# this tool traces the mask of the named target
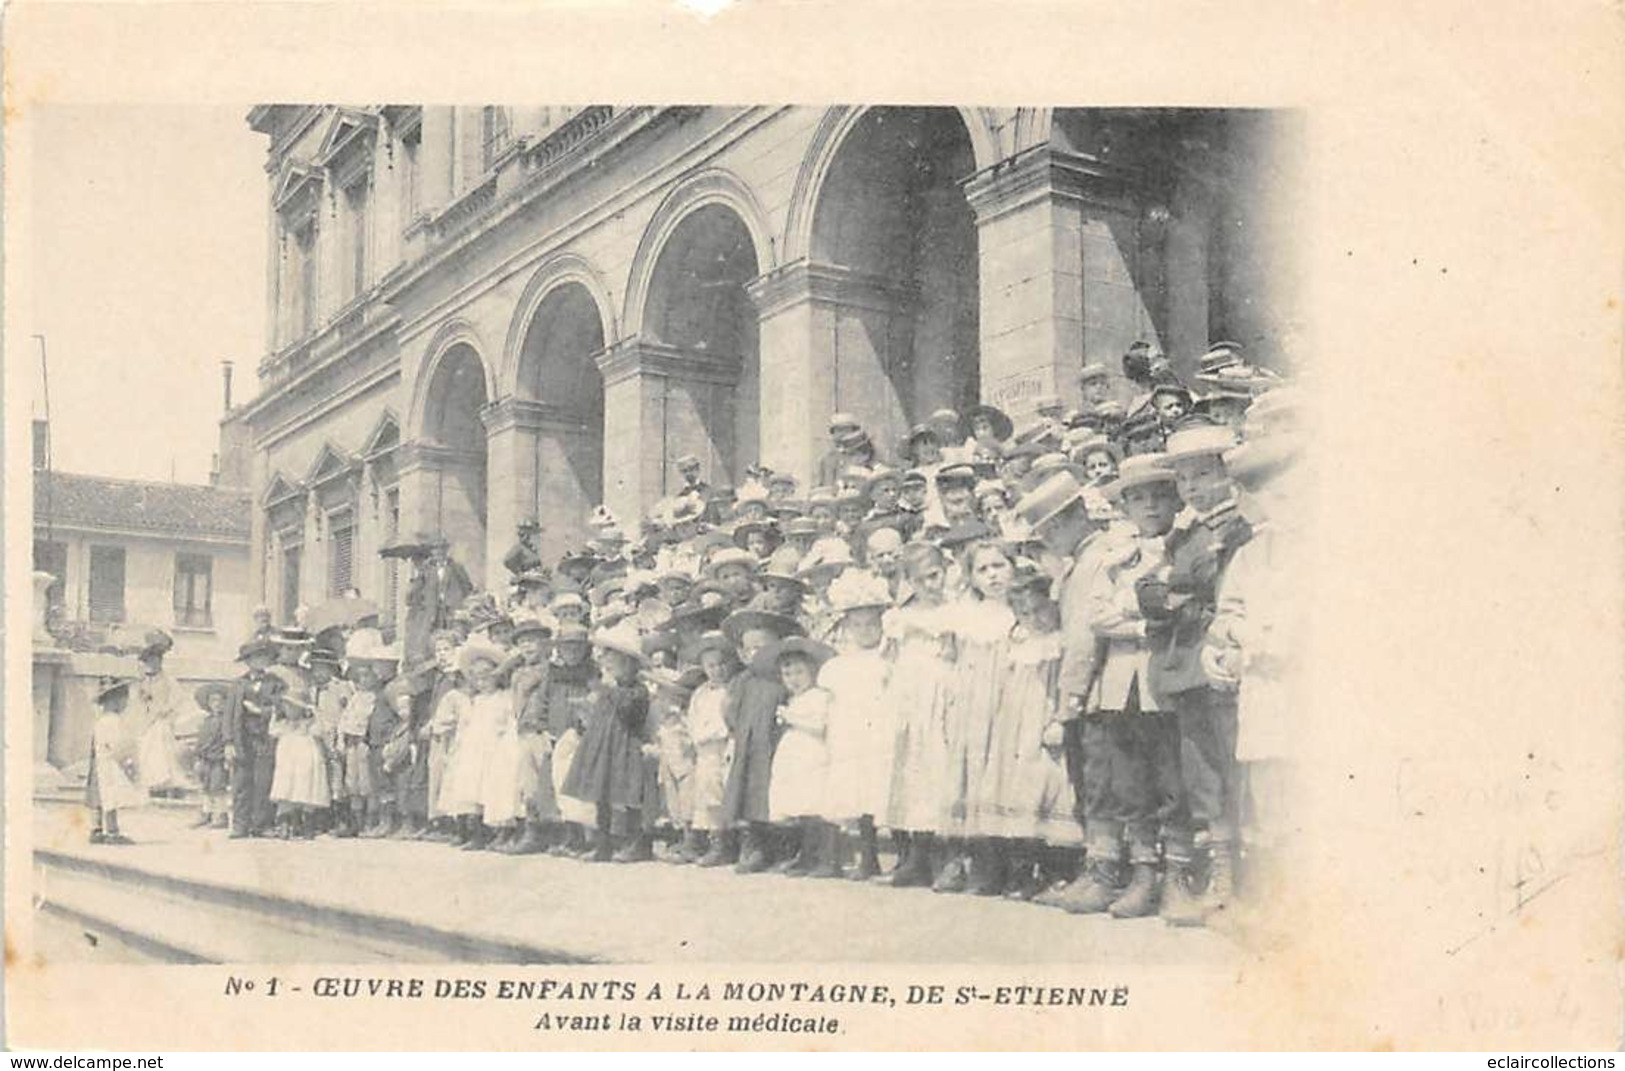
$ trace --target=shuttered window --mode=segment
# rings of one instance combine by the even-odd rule
[[[98,623],[118,623],[125,620],[125,551],[123,547],[91,546],[90,551],[89,603],[90,621]]]
[[[187,554],[176,554],[174,596],[175,622],[177,626],[203,628],[211,627],[212,622],[211,606],[212,598],[212,559],[209,555]]]
[[[329,568],[329,595],[342,596],[353,586],[354,521],[352,512],[346,510],[330,514],[329,520],[328,562]]]

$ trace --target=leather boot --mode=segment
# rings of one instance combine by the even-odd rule
[[[684,831],[682,839],[672,857],[673,862],[680,865],[688,865],[696,862],[702,857],[704,853],[701,843],[702,834],[692,828],[688,828]]]
[[[222,813],[214,816],[211,823],[211,828],[222,829],[229,828],[229,820],[227,815]]]
[[[1038,872],[1037,859],[1033,853],[1013,848],[1009,854],[1004,891],[1005,897],[1012,900],[1025,901],[1033,899],[1043,886]]]
[[[613,861],[617,863],[635,863],[652,861],[654,858],[649,833],[629,834],[620,849],[613,854]]]
[[[414,840],[418,839],[423,827],[421,818],[411,814],[404,814],[391,834],[394,839],[407,840]]]
[[[1092,914],[1106,911],[1122,892],[1121,867],[1116,861],[1087,860],[1082,872],[1076,880],[1059,889],[1045,892],[1035,897],[1035,901],[1050,906],[1054,906],[1073,914]]]
[[[1158,867],[1150,863],[1134,863],[1130,880],[1120,896],[1110,904],[1109,910],[1113,917],[1121,919],[1147,917],[1157,910],[1161,882]]]
[[[845,844],[845,839],[838,826],[831,823],[823,823],[817,834],[819,850],[817,864],[809,873],[809,877],[825,879],[838,879],[844,877],[844,865],[843,860]]]
[[[488,850],[502,854],[512,854],[512,847],[518,840],[521,827],[519,823],[502,826],[488,845]]]
[[[522,829],[508,844],[506,850],[507,854],[520,855],[536,854],[542,850],[543,840],[541,831],[536,824],[526,822]]]
[[[758,824],[753,823],[744,830],[742,836],[739,857],[734,869],[739,873],[759,873],[767,869],[768,861],[763,843],[763,833]]]
[[[930,861],[931,851],[930,834],[914,833],[909,837],[902,859],[889,876],[889,883],[894,887],[930,886],[932,879]]]
[[[711,832],[709,848],[697,863],[699,867],[709,868],[731,865],[738,860],[737,843],[735,836],[731,831],[719,830]]]
[[[976,896],[1000,896],[1004,888],[1004,862],[1000,847],[994,843],[986,840],[975,843],[970,854],[971,864],[967,876],[966,891]]]
[[[1187,927],[1201,926],[1207,912],[1204,904],[1199,871],[1190,861],[1167,861],[1159,915],[1170,926]]]
[[[1215,916],[1224,912],[1234,904],[1234,850],[1227,844],[1214,845],[1210,855],[1208,879],[1205,886],[1198,891],[1193,888],[1174,894],[1173,887],[1184,886],[1184,882],[1170,884],[1167,896],[1181,895],[1180,910],[1172,911],[1165,908],[1163,917],[1171,926],[1194,927],[1212,924]]]
[[[810,823],[795,831],[799,836],[794,840],[795,850],[793,855],[787,853],[786,858],[771,868],[772,872],[789,876],[801,877],[809,874],[817,867],[819,844],[818,826]]]
[[[198,828],[205,828],[211,825],[212,819],[208,812],[202,812],[196,820],[189,824],[187,828],[195,829]]]
[[[467,838],[459,847],[464,851],[477,851],[484,850],[489,847],[491,840],[490,830],[476,816],[468,816],[469,834]]]

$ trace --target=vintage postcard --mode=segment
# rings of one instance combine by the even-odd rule
[[[20,4],[6,26],[6,1041],[19,1049],[1614,1049],[1621,1041],[1622,886],[1621,209],[1622,27],[1608,5],[1124,10],[1093,4],[387,9]]]

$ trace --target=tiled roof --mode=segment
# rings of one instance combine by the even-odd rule
[[[48,515],[53,525],[149,531],[158,533],[248,539],[250,530],[250,497],[247,492],[206,486],[125,480],[38,470],[34,471],[34,498],[35,526],[44,526]]]

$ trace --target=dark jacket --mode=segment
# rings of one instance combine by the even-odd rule
[[[1136,594],[1145,617],[1151,686],[1161,704],[1183,693],[1210,686],[1199,657],[1215,609],[1218,584],[1234,553],[1251,538],[1252,529],[1233,508],[1222,510],[1205,520],[1194,519],[1170,532],[1165,541],[1168,574],[1165,582],[1148,575],[1137,584]],[[1185,598],[1178,606],[1171,605],[1177,595]]]
[[[747,669],[731,681],[723,717],[734,740],[734,759],[730,770],[723,801],[723,817],[730,822],[746,821],[764,822],[769,820],[769,785],[773,755],[777,740],[775,716],[785,694],[782,684]]]
[[[575,666],[551,665],[542,696],[542,718],[547,732],[555,738],[561,737],[573,727],[579,728],[582,724],[584,707],[588,700],[592,685],[598,676],[597,667],[590,658]]]
[[[240,750],[248,740],[263,741],[269,738],[269,728],[285,688],[285,683],[271,672],[256,675],[251,672],[245,674],[234,684],[228,709],[225,731],[227,742]]]

